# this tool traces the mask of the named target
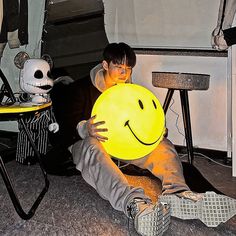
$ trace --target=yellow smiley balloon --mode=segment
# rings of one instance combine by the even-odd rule
[[[153,151],[163,138],[165,127],[165,116],[161,104],[152,92],[142,86],[135,84],[118,84],[108,89],[100,95],[94,105],[92,112],[92,116],[96,115],[95,122],[102,121],[106,123],[98,128],[107,128],[108,132],[100,132],[101,135],[108,137],[108,140],[102,143],[106,151],[112,156],[122,160],[132,160],[140,158],[148,154]]]

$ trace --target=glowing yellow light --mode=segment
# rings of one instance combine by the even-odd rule
[[[125,160],[132,160],[140,158],[148,154],[153,151],[163,138],[163,136],[165,129],[165,119],[162,107],[155,95],[147,89],[139,85],[133,84],[119,84],[108,89],[100,95],[94,105],[92,112],[92,116],[96,114],[95,122],[101,121],[105,121],[105,124],[100,127],[108,128],[108,132],[102,132],[101,135],[108,137],[108,140],[102,143],[107,152],[114,157]]]

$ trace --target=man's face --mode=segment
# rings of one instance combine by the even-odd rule
[[[130,77],[132,72],[132,67],[129,66],[125,64],[114,64],[111,62],[110,61],[109,66],[104,60],[103,65],[104,69],[105,69],[108,76],[109,80],[115,84],[121,83],[125,83]]]

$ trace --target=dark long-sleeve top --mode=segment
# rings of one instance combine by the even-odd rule
[[[52,90],[51,95],[53,109],[55,116],[60,128],[58,132],[54,134],[50,133],[50,140],[53,145],[61,145],[67,147],[74,143],[78,140],[81,139],[76,129],[77,124],[81,121],[89,119],[91,117],[91,113],[94,103],[101,93],[92,83],[90,76],[80,79],[79,79],[68,85],[56,84]]]

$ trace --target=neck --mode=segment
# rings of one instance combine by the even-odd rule
[[[107,89],[115,85],[115,83],[113,82],[108,74],[109,73],[104,73],[104,82],[105,80],[106,89]]]

